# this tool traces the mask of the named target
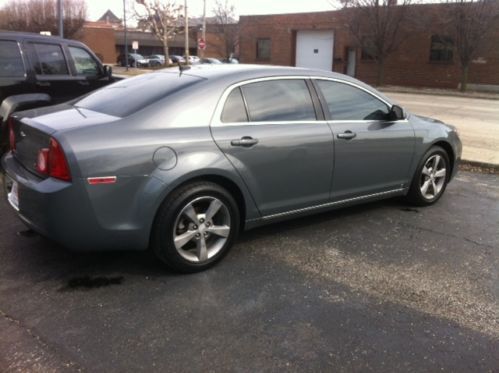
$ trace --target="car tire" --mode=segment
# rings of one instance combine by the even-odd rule
[[[174,192],[162,204],[157,214],[152,232],[151,247],[156,256],[173,271],[184,273],[192,273],[204,270],[212,266],[222,259],[228,252],[239,233],[240,215],[238,206],[231,194],[217,184],[209,182],[197,182],[182,187]]]
[[[407,197],[408,202],[414,205],[421,206],[425,206],[432,205],[440,199],[446,188],[451,170],[450,165],[449,157],[446,151],[439,146],[433,146],[425,153],[420,162],[413,177]]]

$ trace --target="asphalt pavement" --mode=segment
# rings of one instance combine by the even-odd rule
[[[171,274],[145,252],[126,252],[82,254],[72,253],[43,238],[29,234],[2,198],[0,205],[0,371],[35,371],[176,372],[357,371],[429,371],[476,372],[499,371],[499,176],[461,172],[438,204],[425,208],[413,208],[398,200],[383,201],[276,224],[244,233],[224,261],[209,271],[192,275]]]

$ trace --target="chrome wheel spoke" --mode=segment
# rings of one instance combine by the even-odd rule
[[[183,210],[183,214],[185,214],[193,223],[198,224],[198,217],[196,212],[192,204],[190,204]]]
[[[439,164],[441,160],[441,156],[437,154],[435,157],[434,161],[433,170],[436,170],[437,169]]]
[[[429,179],[425,181],[421,188],[421,193],[424,195],[426,195],[429,187],[431,183],[431,180]]]
[[[441,178],[446,176],[446,169],[444,168],[441,169],[435,172],[435,177],[437,178]]]
[[[175,248],[180,249],[184,246],[195,237],[196,231],[186,231],[186,232],[175,237],[174,240]]]
[[[431,183],[433,192],[432,197],[436,196],[438,193],[437,185],[436,184],[434,180],[432,180]]]
[[[430,170],[428,169],[426,165],[423,167],[422,174],[423,174],[427,176],[430,176],[431,174]]]
[[[222,204],[218,199],[214,199],[210,204],[208,209],[205,214],[206,220],[211,220],[216,214],[222,206]]]
[[[200,261],[204,261],[208,259],[208,251],[205,238],[202,236],[196,241],[197,251],[197,256],[199,260]]]
[[[215,235],[222,237],[228,237],[230,232],[230,227],[228,226],[212,226],[208,228],[207,227],[206,231]]]

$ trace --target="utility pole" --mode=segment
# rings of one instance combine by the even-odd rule
[[[128,37],[127,32],[126,13],[126,0],[123,0],[123,9],[124,15],[123,19],[124,25],[124,45],[125,61],[126,71],[130,70],[129,69],[128,64],[129,66],[128,55]]]
[[[205,48],[201,49],[201,55],[204,59],[205,54],[206,42],[206,0],[203,0],[203,15],[202,34],[202,39],[205,44]]]
[[[62,0],[58,0],[57,3],[57,7],[58,23],[59,35],[62,39],[64,37],[63,24],[63,5]]]
[[[186,64],[189,64],[189,31],[188,27],[189,27],[188,19],[188,15],[187,0],[184,0],[184,8],[185,28],[185,54]]]

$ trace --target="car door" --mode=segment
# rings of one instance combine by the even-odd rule
[[[413,129],[407,120],[392,120],[391,105],[380,97],[365,89],[352,83],[325,79],[315,79],[315,84],[319,91],[325,110],[329,115],[329,124],[334,135],[335,162],[331,194],[332,200],[337,201],[355,197],[400,190],[408,185],[410,181],[410,168],[413,158],[415,142],[415,137]]]
[[[232,87],[225,92],[211,126],[214,139],[246,183],[262,215],[267,216],[304,208],[328,201],[333,164],[333,143],[331,130],[325,121],[317,119],[319,105],[316,96],[312,96],[309,83],[303,78],[270,78],[248,82]]]

